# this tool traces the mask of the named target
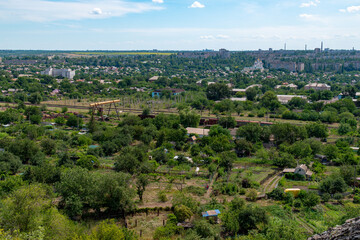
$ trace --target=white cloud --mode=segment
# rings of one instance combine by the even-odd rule
[[[63,0],[59,1],[41,0],[0,0],[0,19],[10,21],[23,20],[39,22],[46,22],[64,20],[71,20],[94,19],[114,17],[119,17],[131,13],[140,13],[155,10],[162,10],[163,8],[158,6],[154,6],[152,3],[140,2],[128,2],[121,0],[101,0],[79,1],[69,1]]]
[[[190,6],[188,7],[191,8],[203,8],[206,6],[197,1],[196,1]]]
[[[340,12],[345,13],[346,13],[346,9],[339,9]]]
[[[347,12],[352,13],[360,11],[360,6],[349,6],[351,7],[347,7],[346,10]]]
[[[219,34],[215,36],[213,35],[206,35],[200,36],[200,39],[207,40],[222,40],[231,38],[227,35],[221,34]]]
[[[102,10],[99,8],[95,8],[89,13],[96,15],[101,15],[102,14]]]
[[[313,7],[311,6],[316,7],[320,2],[320,0],[314,0],[316,1],[311,1],[302,3],[300,6],[302,8],[309,7]]]
[[[206,35],[204,36],[200,36],[200,39],[211,40],[216,38],[212,35]]]
[[[319,18],[317,16],[309,14],[300,14],[299,17],[307,20],[316,20]]]
[[[218,39],[227,39],[231,38],[227,35],[220,34],[215,37]]]
[[[152,2],[157,3],[164,3],[164,1],[162,0],[152,0]]]

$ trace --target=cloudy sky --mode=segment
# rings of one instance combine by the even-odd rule
[[[325,47],[336,49],[360,49],[360,0],[215,0],[65,0],[0,0],[0,49],[43,49],[66,50],[193,50],[226,48],[231,50],[274,49],[281,49],[287,42],[287,49],[304,49],[305,44],[311,49],[320,46],[320,42],[324,41]]]

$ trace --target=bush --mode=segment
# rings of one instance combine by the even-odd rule
[[[355,195],[353,201],[353,203],[358,204],[360,203],[360,195]]]
[[[183,222],[187,219],[190,219],[193,214],[193,211],[192,213],[191,209],[184,205],[176,205],[174,209],[174,213],[179,222]]]
[[[325,203],[329,201],[331,199],[331,195],[328,193],[324,193],[321,197],[322,201]]]
[[[312,192],[308,192],[303,200],[303,202],[304,206],[309,208],[314,207],[318,204],[319,204],[320,200],[320,198],[317,193]]]
[[[285,176],[286,179],[288,179],[296,181],[305,181],[305,176],[300,174],[288,173],[286,173]]]
[[[302,207],[302,203],[300,199],[296,199],[294,202],[294,207],[297,208],[301,208]]]
[[[335,195],[333,196],[335,200],[339,201],[343,199],[343,195],[340,193],[335,193],[337,194],[333,194]]]
[[[160,191],[158,194],[158,198],[160,202],[167,202],[168,200],[165,192],[164,191]]]
[[[93,170],[91,169],[95,168],[99,167],[100,163],[98,159],[95,156],[91,155],[84,155],[77,161],[77,165],[81,167],[85,168],[89,170]]]
[[[284,189],[277,187],[279,188],[275,188],[272,192],[268,193],[267,194],[268,197],[275,200],[279,201],[284,199]]]
[[[184,189],[185,191],[186,192],[194,194],[198,196],[202,196],[206,193],[206,189],[202,187],[190,186],[189,186]]]
[[[294,195],[291,193],[288,192],[284,194],[284,201],[285,203],[290,205],[291,207],[294,203]]]
[[[255,202],[257,200],[257,196],[258,194],[256,189],[249,189],[248,193],[246,195],[247,198],[251,201]]]

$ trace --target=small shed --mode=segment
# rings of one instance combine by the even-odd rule
[[[98,145],[89,145],[89,149],[95,149],[101,147]]]
[[[202,217],[207,217],[205,218],[210,217],[219,217],[217,216],[221,213],[220,210],[216,209],[217,210],[211,210],[203,212],[202,213]]]
[[[317,154],[316,153],[314,157],[316,157],[314,158],[320,160],[321,163],[325,165],[329,163],[328,159],[327,159],[326,155]]]

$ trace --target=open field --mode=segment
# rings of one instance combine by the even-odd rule
[[[168,100],[142,99],[144,100],[136,99],[119,99],[125,102],[119,104],[118,108],[121,112],[126,113],[141,114],[143,110],[144,106],[150,107],[152,114],[157,114],[161,113],[168,114],[176,114],[180,111],[173,106],[179,102],[177,101]],[[84,113],[87,112],[90,104],[96,102],[110,101],[115,99],[107,98],[100,98],[95,100],[85,99],[79,101],[75,99],[54,100],[46,101],[41,102],[40,106],[45,105],[51,110],[60,111],[62,107],[67,107],[71,111],[76,111]],[[312,122],[297,120],[293,120],[273,118],[268,118],[267,116],[261,117],[250,117],[246,115],[249,113],[244,113],[244,116],[240,116],[234,113],[230,115],[236,119],[234,120],[253,121],[263,122],[282,123],[288,123],[296,125],[304,125]],[[202,112],[198,111],[202,118],[218,118],[219,116],[214,114],[207,110]],[[327,124],[330,129],[338,128],[340,123],[334,123],[332,124]],[[11,106],[15,106],[18,104],[10,103],[0,103],[0,106],[4,106],[7,105]],[[109,115],[116,115],[115,111],[111,110]],[[330,139],[331,142],[336,140],[337,138],[335,135],[334,139]],[[104,107],[104,112],[107,112],[107,107]]]

